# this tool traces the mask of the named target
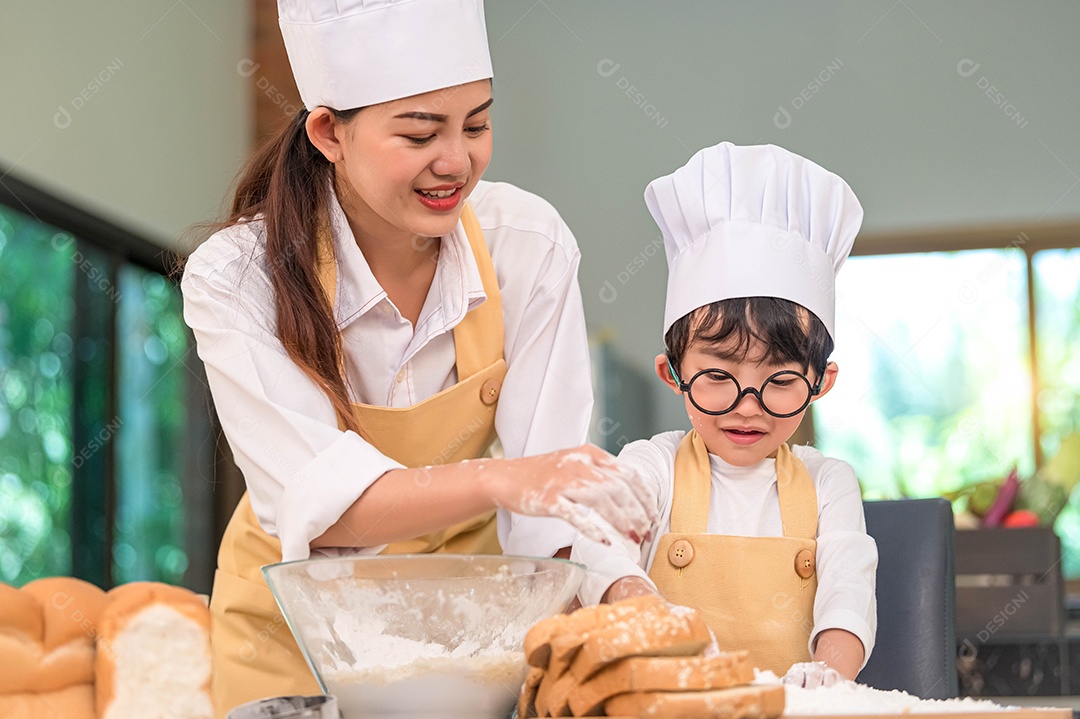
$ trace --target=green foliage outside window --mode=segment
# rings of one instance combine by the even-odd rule
[[[120,271],[118,283],[121,298],[118,310],[119,414],[120,424],[116,444],[117,512],[113,553],[113,577],[117,583],[136,580],[153,580],[181,584],[188,561],[184,548],[182,469],[185,416],[184,394],[186,381],[190,379],[182,361],[188,350],[187,330],[182,319],[180,295],[175,285],[158,274],[128,265]]]
[[[72,478],[71,413],[72,393],[70,370],[74,352],[71,329],[73,310],[73,244],[70,237],[27,216],[0,206],[0,581],[19,586],[41,576],[68,574],[71,570],[71,549],[68,531]]]
[[[114,287],[105,269],[111,260],[100,250],[81,246],[74,237],[25,214],[0,205],[0,581],[19,586],[39,577],[80,573],[72,564],[71,517],[74,477],[81,476],[81,490],[99,497],[111,480],[116,517],[90,517],[91,524],[112,521],[112,582],[143,580],[182,583],[188,562],[185,546],[182,479],[186,384],[193,380],[184,362],[189,350],[188,332],[183,322],[179,289],[160,274],[120,261]],[[106,320],[115,308],[115,377],[109,377],[109,363],[100,361],[103,344],[110,341],[107,322],[104,336],[75,343],[75,282],[88,282]],[[89,374],[82,380],[101,388],[92,407],[79,407],[83,414],[99,418],[85,446],[73,448],[73,365],[79,361]],[[112,477],[107,477],[99,458],[111,451]],[[107,386],[115,381],[115,409],[106,406]]]
[[[1027,282],[1027,257],[1020,248],[851,258],[838,276],[836,361],[841,369],[835,389],[814,406],[817,445],[825,454],[844,459],[854,466],[866,498],[941,496],[1005,477],[1015,465],[1022,480],[1035,474],[1035,442],[1040,441],[1045,460],[1054,457],[1063,438],[1080,429],[1080,298],[1080,250],[1043,250],[1033,255],[1037,390],[1033,390]],[[1054,525],[1063,543],[1065,576],[1080,577],[1080,495],[1076,492]],[[1040,434],[1036,441],[1033,426],[1032,391],[1037,391]]]
[[[1072,434],[1075,448],[1076,433],[1080,432],[1080,249],[1063,249],[1040,252],[1034,256],[1035,301],[1038,312],[1037,318],[1039,383],[1038,404],[1041,433],[1040,439],[1044,456],[1048,458],[1059,458],[1059,465],[1065,465],[1068,460],[1062,454],[1062,442]],[[1062,539],[1063,551],[1063,571],[1067,577],[1080,577],[1080,492],[1073,491],[1069,501],[1055,523],[1055,530]],[[1070,467],[1063,472],[1065,481],[1080,481],[1080,467]]]

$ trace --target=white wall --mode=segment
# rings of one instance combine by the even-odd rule
[[[67,0],[3,0],[0,16],[0,167],[134,230],[163,245],[171,245],[193,223],[217,218],[227,189],[250,149],[250,81],[235,69],[250,50],[249,3],[238,0],[130,0],[96,3]]]
[[[698,148],[726,139],[741,143],[774,142],[806,155],[848,179],[865,205],[867,231],[997,222],[1043,223],[1080,217],[1080,42],[1080,4],[1073,2],[878,0],[867,2],[721,2],[711,0],[486,0],[496,75],[496,153],[488,178],[513,181],[553,201],[577,234],[584,255],[581,280],[591,330],[610,329],[618,353],[646,371],[659,348],[665,275],[662,247],[640,196],[648,181],[679,166]],[[249,3],[242,0],[117,0],[107,3],[4,1],[0,9],[0,165],[169,246],[192,223],[217,217],[229,186],[250,148],[250,83],[236,68],[249,53]],[[658,391],[659,427],[686,421],[676,401]],[[979,86],[993,84],[1005,102],[998,104]],[[964,59],[980,66],[966,77],[957,68]]]
[[[719,2],[715,0],[487,0],[487,17],[495,68],[495,157],[487,177],[512,181],[547,197],[561,212],[577,235],[583,254],[581,284],[591,330],[611,329],[617,350],[647,371],[659,349],[666,266],[657,233],[641,198],[647,182],[682,165],[696,149],[722,141],[778,144],[807,156],[846,178],[864,204],[866,232],[1013,221],[1029,227],[1045,222],[1080,218],[1080,52],[1080,4],[1069,2],[878,0],[870,2]],[[657,384],[660,428],[686,424],[680,404]],[[998,104],[985,91],[992,84],[1003,98]]]

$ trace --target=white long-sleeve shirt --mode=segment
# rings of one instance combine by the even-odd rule
[[[340,432],[332,405],[322,390],[290,359],[277,337],[273,293],[268,274],[262,221],[228,227],[209,238],[188,259],[182,284],[185,320],[193,330],[222,427],[247,485],[253,509],[263,529],[281,541],[284,561],[309,557],[311,541],[326,532],[381,474],[401,466],[353,432]],[[496,429],[506,457],[521,457],[584,444],[593,407],[586,331],[577,273],[580,255],[574,236],[553,207],[537,196],[505,183],[479,182],[470,199],[490,251],[501,294],[504,317],[504,354],[508,367],[496,413]],[[339,266],[334,312],[343,343],[346,373],[356,402],[387,407],[409,407],[457,383],[453,330],[469,310],[486,299],[477,265],[461,224],[441,243],[434,279],[415,327],[399,313],[375,278],[357,244],[336,198],[331,199],[330,214]],[[572,543],[577,532],[562,520],[499,514],[499,537],[505,552],[547,556]],[[380,545],[319,553],[379,552]]]
[[[844,461],[828,458],[809,446],[794,446],[791,451],[805,464],[815,486],[818,506],[817,567],[818,586],[814,606],[814,626],[810,640],[811,651],[819,633],[827,628],[845,629],[859,638],[865,650],[864,663],[872,651],[877,624],[875,595],[877,556],[876,542],[866,534],[860,490],[852,467]],[[611,534],[611,547],[580,536],[574,542],[571,559],[586,565],[590,571],[578,594],[584,604],[596,604],[614,581],[630,575],[647,579],[661,536],[670,532],[675,456],[685,432],[676,430],[625,445],[617,460],[637,470],[657,492],[659,518],[649,541],[637,544]],[[712,479],[707,530],[710,534],[745,536],[783,536],[774,459],[766,459],[750,467],[736,467],[710,453]]]

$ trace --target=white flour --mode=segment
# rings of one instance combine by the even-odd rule
[[[978,700],[969,697],[945,700],[924,700],[901,691],[883,691],[853,682],[843,682],[834,686],[809,689],[789,685],[785,685],[785,716],[854,715],[896,715],[909,714],[992,712],[1013,709],[987,700]],[[753,684],[776,684],[781,681],[772,672],[755,670],[756,678]]]
[[[387,649],[384,664],[323,674],[327,689],[337,697],[344,719],[415,719],[501,719],[510,713],[527,670],[523,653],[519,651],[463,657],[477,648],[463,646],[451,653],[436,645],[416,643],[383,636],[377,647]]]
[[[579,570],[561,562],[546,568],[546,561],[520,558],[459,558],[444,556],[372,559],[368,564],[370,576],[352,576],[359,562],[329,561],[306,568],[302,566],[277,587],[279,599],[289,610],[289,622],[327,689],[337,697],[345,719],[504,719],[512,709],[527,671],[522,648],[524,635],[537,621],[566,606],[576,586],[567,578],[580,575]]]
[[[337,681],[353,683],[361,681],[372,681],[383,684],[406,678],[415,674],[443,670],[459,663],[480,661],[489,658],[485,656],[471,657],[481,647],[475,642],[466,642],[452,650],[438,644],[385,635],[372,638],[369,634],[366,638],[367,646],[362,650],[354,649],[355,661],[349,662],[339,660],[335,666],[324,668],[323,674],[329,680],[332,676]]]
[[[391,717],[398,719],[503,719],[511,711],[527,670],[521,646],[524,634],[534,622],[538,611],[530,606],[533,598],[520,595],[522,579],[505,566],[488,576],[435,580],[410,580],[398,590],[383,584],[377,590],[363,584],[335,583],[333,606],[364,607],[362,612],[338,612],[326,617],[323,629],[314,621],[308,631],[321,637],[316,662],[328,690],[337,697],[344,719]]]
[[[339,684],[327,681],[327,687],[338,699],[343,719],[504,719],[513,708],[525,671],[524,657],[519,654],[515,657],[485,657],[486,670],[475,665],[475,660],[466,660],[452,665],[428,664],[384,685],[372,683],[360,677],[355,683],[345,682]]]

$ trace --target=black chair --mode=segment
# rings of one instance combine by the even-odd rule
[[[955,578],[954,559],[955,538],[952,508],[945,499],[873,501],[864,503],[867,531],[876,541],[879,554],[877,574],[877,610],[878,622],[875,649],[857,681],[882,690],[902,690],[922,698],[944,699],[958,696],[954,615]]]

